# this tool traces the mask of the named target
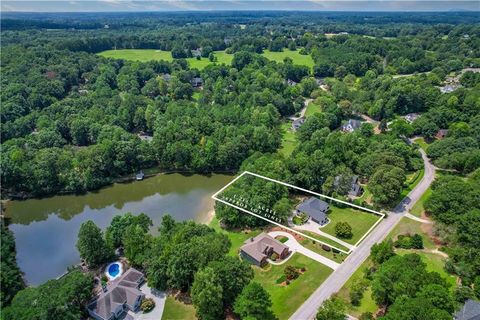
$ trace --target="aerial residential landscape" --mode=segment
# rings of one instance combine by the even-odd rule
[[[1,152],[0,163],[1,185],[0,319],[195,320],[479,320],[480,314],[480,8],[476,1],[296,1],[1,1]]]

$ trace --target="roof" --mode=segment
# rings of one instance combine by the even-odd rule
[[[268,235],[268,234],[263,233],[255,237],[249,239],[245,241],[243,247],[242,245],[241,250],[257,261],[260,261],[267,256],[266,254],[269,250],[269,248],[273,248],[273,251],[278,254],[282,253],[286,248],[288,251],[288,247],[279,241]]]
[[[326,211],[327,213],[329,207],[327,203],[314,197],[311,197],[306,200],[305,200],[297,206],[297,210],[309,215],[311,217],[319,221],[325,220],[326,216]]]
[[[457,320],[480,320],[480,302],[474,300],[468,299],[463,306],[459,311],[455,313],[454,319]]]
[[[144,277],[143,273],[133,268],[130,268],[121,276],[116,280],[107,285],[107,291],[102,293],[92,302],[88,306],[88,308],[104,319],[108,319],[113,312],[120,306],[126,304],[133,307],[139,296],[143,296],[143,293],[138,288],[140,282]]]
[[[349,119],[347,123],[341,127],[344,129],[345,129],[350,126],[353,130],[360,128],[362,122],[359,120],[353,119]]]
[[[292,121],[292,126],[295,130],[297,129],[305,122],[305,118],[303,117],[301,117],[296,119]]]

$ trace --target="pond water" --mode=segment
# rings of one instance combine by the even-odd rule
[[[213,208],[214,202],[210,196],[234,178],[230,175],[216,174],[207,176],[202,175],[161,174],[144,180],[123,184],[117,184],[83,195],[71,195],[57,196],[41,199],[31,199],[23,201],[11,201],[7,203],[5,210],[5,216],[10,218],[10,228],[16,237],[17,261],[29,285],[37,285],[59,276],[65,272],[68,266],[79,263],[79,255],[75,245],[80,225],[87,220],[92,220],[100,227],[104,229],[108,226],[115,215],[130,212],[137,214],[143,212],[152,218],[154,226],[150,232],[156,233],[162,217],[165,213],[169,213],[177,220],[185,220],[192,219],[198,222],[208,222],[208,214]]]

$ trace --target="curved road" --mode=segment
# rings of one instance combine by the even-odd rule
[[[417,185],[388,215],[360,244],[347,258],[322,284],[301,306],[290,318],[292,320],[302,320],[313,319],[322,303],[326,300],[333,294],[339,291],[345,283],[370,254],[370,248],[376,243],[383,241],[388,234],[419,199],[427,189],[433,181],[435,177],[435,168],[431,163],[424,151],[420,149],[425,169],[424,177]]]

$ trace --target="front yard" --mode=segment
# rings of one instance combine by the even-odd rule
[[[309,258],[296,252],[285,264],[276,266],[269,265],[263,269],[258,267],[254,267],[255,276],[253,280],[260,283],[270,294],[273,305],[272,310],[279,319],[288,319],[295,311],[313,292],[330,274],[333,270]],[[289,285],[283,285],[276,283],[284,274],[284,268],[289,265],[299,268],[305,267],[307,270],[296,279],[291,281]]]
[[[370,213],[348,207],[344,208],[340,208],[330,205],[330,212],[328,215],[330,222],[326,225],[319,229],[322,231],[333,236],[336,236],[335,231],[335,226],[337,222],[346,222],[352,227],[352,231],[353,235],[351,239],[340,239],[350,244],[354,244],[379,220],[380,216]]]

